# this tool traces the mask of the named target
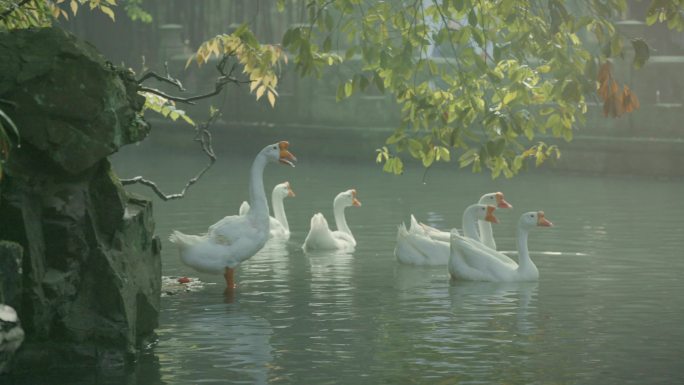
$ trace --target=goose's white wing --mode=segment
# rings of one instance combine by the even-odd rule
[[[243,201],[239,209],[239,213],[238,215],[242,216],[246,215],[249,211],[251,207],[247,201]]]
[[[449,243],[434,240],[424,235],[407,230],[404,224],[398,227],[396,246],[394,251],[396,259],[403,263],[417,265],[446,265],[449,258]]]
[[[209,227],[207,235],[212,241],[218,244],[230,245],[243,238],[254,239],[259,236],[259,231],[257,226],[250,220],[250,216],[245,215],[245,216],[234,215],[225,217],[213,225]]]
[[[423,235],[427,235],[425,230],[421,223],[417,221],[413,214],[410,217],[410,226],[408,230],[409,233],[419,234]]]
[[[422,223],[419,224],[424,228],[426,235],[430,237],[431,239],[444,242],[449,242],[450,238],[450,234],[449,232],[445,232],[431,226]]]
[[[504,280],[518,268],[517,264],[513,265],[502,261],[503,254],[491,249],[485,249],[468,238],[463,237],[454,234],[451,245],[453,254],[452,259],[458,259],[460,256],[462,264],[456,263],[456,269],[467,278],[475,280]]]
[[[502,262],[509,265],[516,267],[518,266],[516,262],[508,256],[498,251],[487,246],[481,242],[477,240],[470,238],[466,237],[462,237],[464,242],[468,242],[472,247],[479,249],[484,253],[496,258]]]

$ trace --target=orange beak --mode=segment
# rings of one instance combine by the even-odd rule
[[[504,199],[504,194],[500,192],[497,192],[496,194],[497,208],[510,209],[514,207]]]
[[[498,219],[493,214],[496,208],[493,206],[487,206],[487,210],[485,218],[485,221],[491,222],[497,224],[499,223]]]
[[[292,190],[290,185],[289,182],[286,182],[287,187],[288,191],[288,197],[295,197],[296,195],[293,190]]]
[[[352,205],[358,207],[359,207],[362,205],[360,201],[358,200],[356,196],[357,194],[355,189],[353,189],[351,190],[352,194]]]
[[[293,154],[288,151],[289,143],[286,141],[280,141],[279,144],[280,153],[279,156],[279,162],[295,167],[293,163],[294,162],[296,162],[296,158]]]
[[[539,211],[538,214],[537,226],[548,227],[552,227],[553,225],[553,223],[546,219],[543,211]]]

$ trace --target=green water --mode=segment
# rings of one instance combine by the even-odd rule
[[[453,170],[430,170],[426,184],[421,183],[423,170],[416,167],[400,177],[384,174],[370,162],[343,164],[310,159],[293,142],[291,149],[301,160],[295,169],[273,164],[265,171],[266,188],[288,179],[298,197],[284,201],[293,236],[287,243],[273,242],[237,270],[239,288],[231,303],[226,303],[222,277],[196,273],[180,263],[176,250],[165,238],[172,229],[199,234],[223,216],[234,213],[247,195],[247,171],[250,159],[222,159],[183,200],[156,204],[157,232],[163,240],[163,274],[197,277],[209,283],[203,291],[163,298],[157,344],[147,351],[134,373],[113,383],[142,384],[497,384],[684,384],[684,252],[684,182],[622,177],[589,177],[540,173],[492,181],[488,176]],[[449,284],[446,267],[421,268],[399,265],[393,255],[397,225],[414,213],[419,219],[444,229],[459,225],[462,210],[486,192],[503,191],[515,209],[496,212],[501,222],[494,230],[500,250],[514,250],[515,223],[522,212],[541,209],[556,226],[531,232],[528,246],[541,274],[538,282],[513,284],[473,283]],[[320,210],[332,224],[332,198],[340,191],[355,187],[363,207],[347,209],[347,220],[359,245],[353,253],[304,253],[301,248],[312,215]],[[172,192],[205,163],[199,156],[141,151],[133,148],[113,161],[122,176],[144,173]],[[150,195],[144,188],[132,189]]]

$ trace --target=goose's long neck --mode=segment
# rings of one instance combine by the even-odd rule
[[[463,232],[465,237],[471,238],[475,240],[479,240],[476,224],[477,220],[475,216],[475,213],[473,209],[469,208],[470,209],[465,210],[462,217],[462,226]]]
[[[519,226],[517,232],[518,264],[519,265],[518,269],[523,270],[532,267],[536,268],[529,255],[527,242],[528,240],[528,230]]]
[[[263,156],[257,155],[251,167],[250,174],[249,197],[250,209],[249,214],[261,219],[268,220],[269,215],[269,211],[263,183],[263,172],[267,162]]]
[[[271,203],[272,201],[274,215],[276,220],[280,223],[287,232],[289,232],[289,225],[286,216],[284,208],[284,197],[277,194],[275,189],[273,190]]]
[[[492,227],[491,223],[486,221],[478,220],[478,225],[480,237],[480,242],[489,247],[496,250],[496,244],[493,235]]]
[[[353,236],[347,224],[344,210],[345,208],[344,204],[337,197],[334,202],[334,216],[336,224],[337,229],[348,234]]]

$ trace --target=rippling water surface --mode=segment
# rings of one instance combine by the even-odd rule
[[[622,177],[582,177],[546,173],[492,181],[488,176],[453,170],[430,170],[426,184],[421,184],[422,169],[409,170],[401,178],[385,174],[372,164],[338,164],[309,161],[292,146],[300,161],[296,169],[271,165],[264,176],[267,188],[288,179],[298,196],[284,202],[293,235],[288,242],[272,242],[238,269],[239,288],[234,298],[224,298],[222,277],[196,273],[181,264],[175,249],[165,238],[172,229],[198,234],[222,217],[236,212],[247,193],[248,160],[222,160],[180,201],[155,204],[158,234],[163,238],[164,275],[189,275],[211,283],[202,291],[163,298],[158,341],[130,383],[199,384],[486,384],[665,384],[684,383],[684,182]],[[496,211],[501,223],[494,228],[500,250],[514,250],[515,224],[520,213],[541,208],[556,226],[531,232],[529,243],[531,254],[541,273],[538,283],[449,283],[446,267],[421,268],[399,265],[393,255],[397,225],[413,215],[443,229],[459,225],[462,210],[486,192],[502,190],[515,209]],[[312,214],[321,211],[332,224],[332,199],[339,191],[355,187],[364,206],[347,209],[347,219],[359,245],[353,253],[304,253],[301,249]],[[170,191],[177,188],[204,163],[201,158],[165,155],[151,162],[129,154],[114,161],[121,176],[129,176],[140,170]]]

